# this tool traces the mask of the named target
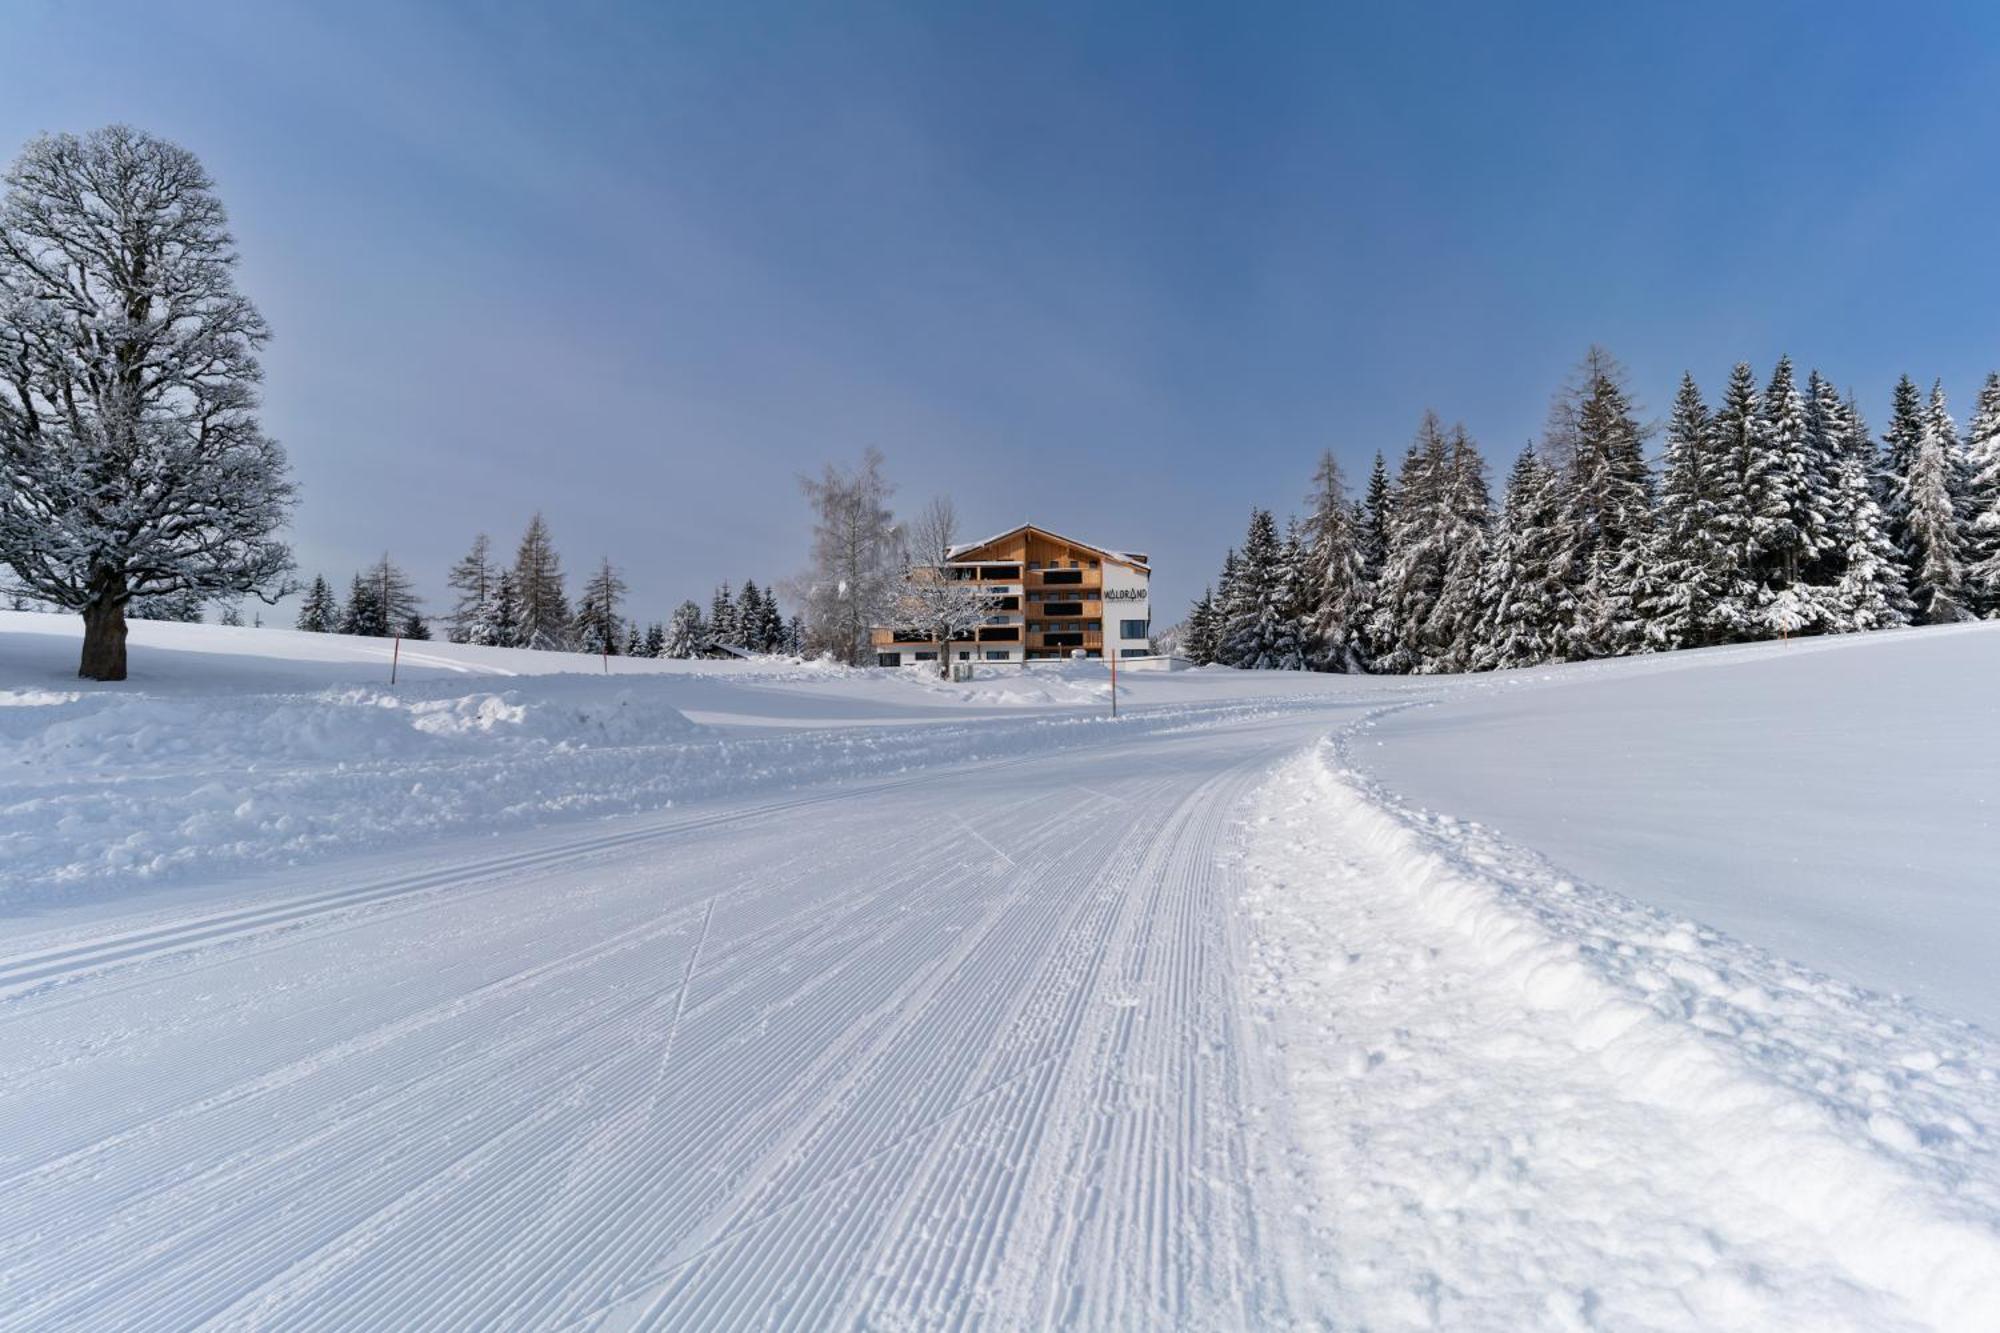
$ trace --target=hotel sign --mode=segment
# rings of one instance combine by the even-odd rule
[[[1111,588],[1103,590],[1103,598],[1108,601],[1143,601],[1147,599],[1147,590],[1143,588]]]

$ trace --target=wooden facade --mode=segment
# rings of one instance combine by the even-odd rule
[[[1143,590],[1151,572],[1144,554],[1114,551],[1064,537],[1032,525],[1024,525],[997,537],[953,549],[949,576],[972,581],[995,592],[995,609],[975,638],[949,645],[956,660],[1057,660],[1081,650],[1089,657],[1101,657],[1107,647],[1107,614],[1112,618],[1111,639],[1117,641],[1117,626],[1131,620],[1130,608],[1106,601],[1107,580]],[[871,635],[880,665],[897,665],[910,660],[935,660],[935,644],[880,626]]]

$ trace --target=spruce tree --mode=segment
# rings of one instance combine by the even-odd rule
[[[417,641],[428,641],[431,637],[429,625],[419,613],[412,611],[407,614],[397,631],[401,638]]]
[[[296,628],[303,631],[322,633],[335,632],[341,621],[341,609],[325,578],[317,575],[303,597],[296,622]]]
[[[1551,456],[1567,459],[1566,492],[1569,501],[1565,545],[1576,590],[1576,618],[1569,632],[1568,654],[1575,657],[1615,655],[1636,650],[1644,642],[1635,600],[1651,522],[1653,480],[1644,456],[1644,434],[1626,387],[1623,369],[1603,348],[1592,346],[1551,413]]]
[[[1913,608],[1907,593],[1903,562],[1888,532],[1888,524],[1878,499],[1881,461],[1858,406],[1851,394],[1842,409],[1843,444],[1836,467],[1836,535],[1845,545],[1840,554],[1840,573],[1834,592],[1837,632],[1867,631],[1907,624]]]
[[[642,655],[651,658],[659,658],[665,656],[665,647],[666,639],[664,625],[660,622],[653,622],[647,629],[642,649]]]
[[[494,594],[490,617],[492,646],[507,647],[523,647],[522,608],[516,578],[513,570],[502,568],[495,577]]]
[[[647,655],[641,629],[637,621],[628,622],[626,637],[623,652],[626,656],[636,658]]]
[[[448,640],[455,643],[483,644],[491,642],[491,609],[496,571],[491,558],[489,537],[484,532],[477,534],[469,553],[452,566],[447,581],[457,595],[454,607],[448,618]]]
[[[1214,615],[1214,629],[1211,647],[1211,663],[1234,668],[1242,665],[1232,658],[1227,629],[1232,607],[1236,598],[1236,587],[1240,574],[1240,560],[1235,549],[1231,548],[1226,553],[1216,586],[1213,605]]]
[[[707,632],[715,643],[731,646],[741,646],[740,623],[730,582],[724,581],[714,591],[706,624]]]
[[[1377,583],[1370,638],[1377,670],[1406,673],[1435,670],[1439,655],[1427,636],[1433,612],[1444,588],[1448,558],[1442,513],[1453,445],[1435,412],[1427,412],[1400,468],[1390,507],[1383,571]]]
[[[1891,540],[1900,552],[1910,550],[1909,516],[1910,502],[1908,480],[1924,435],[1925,415],[1919,390],[1908,374],[1900,376],[1893,393],[1890,422],[1883,438],[1882,471],[1879,490]]]
[[[545,520],[536,512],[518,547],[513,573],[518,606],[518,624],[514,636],[518,646],[548,650],[567,649],[571,619],[559,557],[555,552]]]
[[[1218,646],[1218,616],[1212,585],[1195,604],[1189,614],[1180,647],[1181,655],[1196,665],[1209,665],[1216,662]]]
[[[1966,440],[1965,541],[1969,581],[1977,613],[1988,618],[2000,618],[2000,371],[1988,375],[1968,428]]]
[[[1236,554],[1236,568],[1228,602],[1224,607],[1224,644],[1229,664],[1244,669],[1278,668],[1298,649],[1287,630],[1291,587],[1284,565],[1284,551],[1271,511],[1254,508],[1241,552]]]
[[[1957,494],[1962,481],[1955,426],[1946,410],[1941,383],[1934,388],[1918,445],[1901,488],[1905,503],[1906,539],[1904,549],[1917,621],[1923,624],[1952,623],[1970,618]]]
[[[1518,458],[1508,480],[1503,510],[1493,537],[1480,587],[1480,628],[1469,665],[1475,670],[1520,668],[1539,664],[1560,657],[1568,627],[1574,621],[1573,591],[1561,574],[1565,563],[1559,548],[1566,507],[1559,480],[1529,445]]]
[[[1366,671],[1366,648],[1362,625],[1367,612],[1368,588],[1362,537],[1337,462],[1330,450],[1319,461],[1304,529],[1299,582],[1307,623],[1307,663],[1314,671],[1355,672]]]
[[[1730,576],[1720,582],[1733,589],[1730,602],[1720,609],[1723,619],[1735,625],[1735,639],[1748,641],[1762,636],[1765,623],[1753,573],[1755,542],[1749,479],[1764,467],[1762,403],[1753,372],[1747,362],[1734,365],[1723,399],[1712,420],[1717,449],[1727,469],[1719,502],[1719,526],[1732,540]]]
[[[1488,532],[1491,522],[1491,502],[1484,461],[1462,424],[1453,427],[1448,467],[1438,509],[1438,533],[1444,552],[1444,572],[1437,599],[1423,628],[1430,659],[1427,670],[1453,672],[1471,670],[1483,622],[1481,595],[1489,549]]]
[[[662,656],[674,659],[689,659],[696,655],[706,640],[706,636],[699,606],[690,599],[682,603],[674,612],[666,628]]]
[[[357,573],[352,580],[349,596],[343,610],[339,630],[343,634],[374,637],[387,637],[390,632],[390,622],[382,602],[378,581],[369,574]]]
[[[1676,649],[1728,642],[1744,635],[1743,612],[1751,597],[1739,563],[1743,548],[1735,459],[1719,437],[1691,373],[1684,374],[1667,430],[1664,472],[1655,530],[1648,546],[1644,589],[1641,602],[1650,647]]]
[[[738,622],[738,645],[753,653],[767,651],[762,641],[764,613],[763,594],[754,581],[745,579],[736,607]]]
[[[803,614],[794,613],[786,623],[783,650],[787,655],[802,656],[807,652],[807,632]]]

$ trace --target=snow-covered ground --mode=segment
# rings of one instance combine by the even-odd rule
[[[2000,634],[1987,627],[1740,649],[1464,679],[1358,680],[1225,672],[1125,673],[1115,722],[1101,666],[994,674],[966,684],[800,663],[649,663],[418,644],[389,686],[385,643],[278,631],[139,624],[127,685],[75,682],[73,620],[0,613],[0,1327],[753,1327],[2000,1328],[2000,967],[1989,798],[2000,748]]]

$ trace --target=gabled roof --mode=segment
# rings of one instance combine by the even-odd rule
[[[1122,551],[1068,537],[1031,523],[1023,523],[979,541],[956,544],[947,549],[947,558],[956,560],[966,553],[996,544],[1008,538],[1030,531],[1074,547],[1095,551],[1109,559],[1145,570],[1150,574],[1150,565],[1146,555]]]

